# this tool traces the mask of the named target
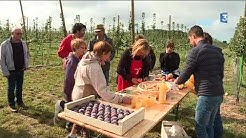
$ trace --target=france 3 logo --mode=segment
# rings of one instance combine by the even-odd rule
[[[225,23],[229,22],[228,21],[228,13],[226,12],[222,12],[224,13],[220,13],[220,22]]]

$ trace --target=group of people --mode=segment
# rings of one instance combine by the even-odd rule
[[[224,57],[221,49],[212,45],[212,38],[208,33],[204,33],[200,26],[193,26],[188,33],[190,42],[193,47],[188,55],[185,66],[182,72],[179,71],[180,58],[178,53],[174,52],[174,43],[171,39],[166,42],[166,47],[165,52],[161,53],[159,57],[161,72],[164,75],[172,73],[176,84],[182,84],[187,81],[193,73],[195,80],[195,88],[198,98],[195,116],[196,123],[195,128],[198,138],[205,138],[222,137],[223,129],[220,114],[220,104],[222,103],[224,91],[223,86]],[[70,34],[62,40],[58,50],[58,54],[62,59],[65,71],[64,88],[64,97],[65,101],[59,101],[56,105],[56,109],[61,110],[64,108],[64,104],[93,94],[97,97],[109,102],[131,104],[131,97],[120,95],[110,92],[109,79],[110,61],[114,59],[115,51],[113,45],[113,41],[105,34],[105,30],[102,24],[97,25],[95,29],[95,36],[88,44],[83,40],[86,30],[86,26],[81,23],[75,23],[72,29],[72,34]],[[10,111],[17,112],[16,104],[24,109],[28,109],[22,99],[22,91],[24,72],[28,67],[29,59],[29,52],[26,44],[22,39],[22,30],[19,28],[14,28],[11,33],[11,37],[1,44],[0,59],[1,69],[8,82],[8,102]],[[130,86],[135,85],[147,80],[150,71],[155,67],[156,57],[153,49],[143,35],[137,35],[133,44],[123,52],[119,61],[117,69],[117,88],[119,92]],[[68,137],[76,137],[76,134],[80,128],[74,124],[68,122],[66,128],[72,128]],[[86,132],[86,128],[82,128],[82,132]],[[86,137],[87,133],[82,133]]]
[[[120,103],[131,104],[131,98],[129,97],[116,94],[110,92],[109,83],[109,78],[110,62],[114,57],[115,50],[114,49],[112,40],[105,34],[105,30],[102,24],[97,25],[95,29],[95,37],[89,42],[88,49],[86,44],[83,39],[83,37],[85,34],[86,26],[81,23],[76,23],[72,29],[73,34],[68,35],[67,37],[63,39],[60,45],[58,50],[58,54],[62,59],[65,70],[64,91],[64,99],[67,101],[59,101],[56,105],[56,109],[61,111],[65,103],[85,97],[90,95],[94,95],[97,97],[109,102],[116,103]],[[146,79],[149,75],[149,71],[153,69],[155,60],[155,56],[152,49],[152,56],[150,53],[151,49],[149,44],[147,40],[142,35],[138,35],[134,44],[123,53],[121,58],[117,69],[118,77],[117,81],[118,83],[118,89],[119,91],[128,87],[132,85],[137,84]],[[75,137],[79,129],[78,126],[74,125],[72,126],[72,123],[67,122],[66,129],[72,127],[71,132],[68,137]],[[84,127],[82,132],[87,132]],[[82,133],[83,135],[87,135],[86,133]],[[56,114],[60,112],[56,111]]]

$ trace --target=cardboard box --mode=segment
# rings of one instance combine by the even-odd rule
[[[185,131],[182,126],[182,125],[175,121],[162,121],[161,134],[161,138],[190,138]],[[175,133],[176,133],[176,136],[172,136],[172,132],[171,134],[170,130],[175,124],[176,128],[178,128]]]

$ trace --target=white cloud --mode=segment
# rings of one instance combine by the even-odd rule
[[[172,21],[177,23],[187,25],[185,26],[190,27],[198,23],[202,23],[201,26],[214,37],[220,40],[229,40],[233,36],[235,27],[238,21],[240,16],[243,15],[244,1],[135,1],[135,22],[141,24],[141,15],[144,11],[146,16],[145,21],[148,26],[152,25],[153,21],[153,14],[156,13],[156,23],[158,28],[160,28],[160,22],[164,20],[164,25],[165,29],[168,22],[169,15],[172,15]],[[69,31],[74,21],[75,15],[80,15],[81,21],[83,23],[87,22],[88,29],[90,26],[90,18],[94,18],[93,19],[95,23],[102,23],[102,18],[105,17],[106,19],[106,27],[110,25],[112,26],[113,17],[120,15],[120,21],[124,23],[126,27],[129,20],[129,15],[131,8],[131,1],[62,1],[66,24]],[[61,23],[59,1],[21,1],[24,9],[24,14],[28,16],[29,22],[29,26],[33,25],[32,24],[32,20],[38,17],[38,21],[40,22],[40,27],[50,15],[53,20],[52,25],[56,28],[60,27]],[[0,1],[0,9],[1,15],[0,20],[2,25],[5,23],[8,18],[12,24],[19,24],[21,21],[21,14],[20,10],[19,1]],[[228,12],[228,23],[224,24],[219,22],[219,14],[222,12]]]

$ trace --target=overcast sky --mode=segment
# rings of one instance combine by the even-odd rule
[[[189,28],[196,24],[202,26],[205,31],[210,33],[213,37],[222,41],[224,40],[229,41],[234,33],[236,25],[244,12],[244,1],[171,1],[139,1],[135,1],[135,15],[136,21],[134,22],[141,24],[142,12],[145,12],[145,18],[146,26],[151,26],[153,23],[153,14],[156,13],[156,24],[157,28],[161,28],[161,21],[164,21],[164,29],[167,29],[169,15],[172,15],[172,21],[181,24],[183,24]],[[70,30],[76,16],[76,15],[80,15],[81,21],[83,23],[87,22],[87,28],[90,28],[90,18],[93,18],[95,24],[102,23],[103,16],[106,18],[105,23],[107,29],[110,25],[112,26],[113,17],[120,15],[120,20],[126,27],[129,20],[129,15],[131,7],[131,2],[129,1],[62,1],[67,29]],[[58,1],[22,1],[25,16],[27,16],[29,21],[29,26],[32,26],[33,19],[38,18],[40,27],[50,15],[53,19],[52,23],[52,27],[58,28],[61,24],[59,2]],[[21,24],[21,13],[19,1],[0,1],[0,11],[1,15],[0,17],[1,25],[5,24],[8,18],[12,24],[17,25]],[[227,12],[228,14],[228,23],[220,23],[220,13]]]

